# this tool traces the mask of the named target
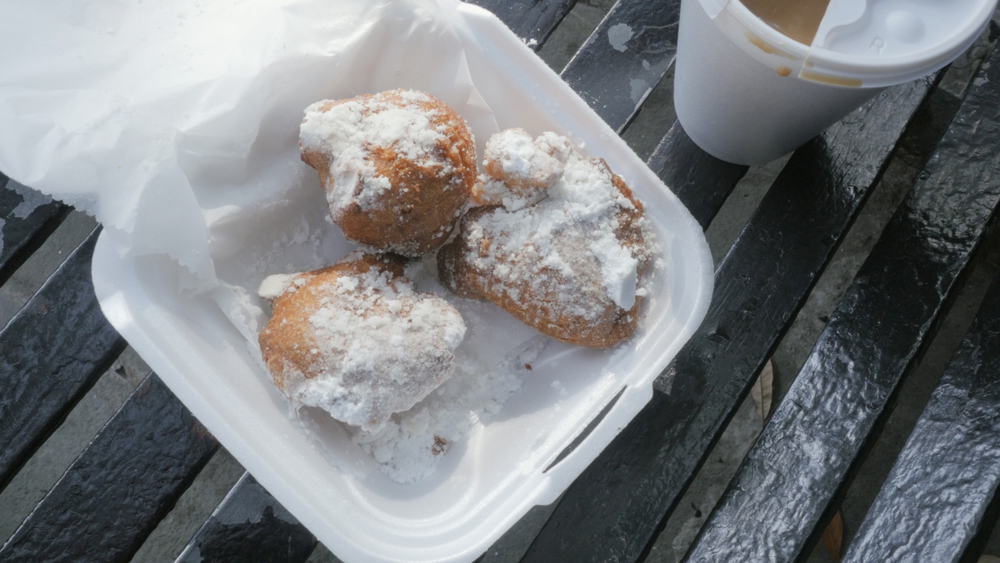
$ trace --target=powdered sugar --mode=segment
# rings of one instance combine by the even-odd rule
[[[629,310],[635,304],[639,261],[635,256],[625,250],[616,238],[607,236],[599,236],[588,247],[601,264],[601,275],[605,292],[617,306],[624,310]]]
[[[494,205],[501,204],[511,209],[518,209],[535,203],[546,196],[545,189],[557,181],[564,171],[564,163],[572,150],[568,140],[554,134],[545,134],[535,141],[523,130],[514,128],[502,131],[492,136],[485,149],[484,164],[487,174],[483,176],[475,197],[478,203]]]
[[[262,282],[258,290],[258,295],[265,300],[272,301],[276,299],[292,288],[296,286],[295,280],[301,278],[294,274],[277,274],[266,277]]]
[[[527,364],[533,361],[544,345],[544,340],[535,338],[510,352],[502,361],[492,366],[486,365],[474,354],[459,352],[459,368],[454,376],[412,409],[397,414],[378,432],[355,431],[354,440],[367,452],[371,453],[384,473],[395,481],[403,483],[413,482],[427,477],[433,473],[441,456],[456,442],[462,439],[476,424],[481,423],[498,413],[506,400],[520,387]]]

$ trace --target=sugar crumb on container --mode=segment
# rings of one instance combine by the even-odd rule
[[[307,106],[300,128],[300,151],[302,160],[317,170],[325,190],[331,216],[347,238],[376,250],[414,256],[434,251],[446,241],[466,208],[478,174],[473,136],[465,120],[445,103],[426,93],[410,90],[392,90],[344,100],[323,100]]]
[[[457,366],[453,352],[463,340],[466,328],[461,316],[447,301],[435,295],[416,291],[410,281],[403,276],[404,259],[395,256],[354,253],[334,266],[302,274],[270,276],[261,285],[260,294],[272,303],[273,314],[258,336],[263,359],[278,388],[296,405],[320,407],[336,419],[373,433],[385,425],[393,413],[408,410],[454,374]]]
[[[535,359],[546,344],[542,337],[531,338],[509,352],[496,364],[486,364],[472,351],[459,349],[456,354],[460,365],[455,374],[440,387],[411,409],[393,415],[386,425],[376,432],[353,429],[353,439],[378,462],[381,472],[394,481],[401,483],[411,483],[427,478],[435,472],[438,464],[451,447],[465,438],[475,425],[486,422],[500,411],[507,399],[519,389],[526,374],[525,364]],[[476,323],[488,321],[472,319],[473,329]]]
[[[604,160],[582,156],[565,138],[548,132],[533,140],[522,130],[500,132],[488,142],[482,191],[475,194],[476,199],[488,205],[470,210],[461,221],[460,233],[437,253],[442,284],[462,297],[487,299],[539,331],[566,343],[601,348],[612,347],[630,337],[636,329],[642,292],[637,290],[639,281],[650,261],[651,253],[645,239],[649,235],[641,204],[622,179],[612,172]]]

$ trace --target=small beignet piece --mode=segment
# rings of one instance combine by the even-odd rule
[[[457,370],[453,351],[464,338],[465,326],[461,316],[447,301],[433,294],[415,291],[410,281],[402,275],[404,259],[397,256],[354,253],[332,267],[300,274],[271,276],[262,282],[259,294],[273,303],[273,315],[258,336],[263,358],[278,388],[296,404],[324,408],[336,419],[372,432],[379,430],[393,413],[407,410],[449,378]]]
[[[484,151],[484,164],[485,174],[473,189],[473,200],[480,205],[505,205],[510,208],[513,203],[530,205],[545,197],[547,188],[557,181],[563,172],[564,164],[573,149],[567,139],[550,132],[533,139],[524,129],[514,128],[499,132],[490,138]]]
[[[542,199],[530,205],[523,199],[504,197],[504,204],[472,209],[462,220],[460,234],[438,252],[439,275],[444,285],[460,296],[487,299],[542,333],[571,344],[602,348],[612,347],[631,336],[636,329],[640,302],[639,281],[651,258],[644,236],[642,206],[622,179],[613,173],[603,160],[584,157],[573,149],[562,156],[562,171],[542,192]],[[548,145],[571,146],[565,139],[549,133]],[[542,177],[526,167],[524,177]],[[514,197],[523,187],[508,186]],[[519,135],[508,137],[520,143]]]
[[[317,170],[325,190],[331,217],[349,239],[381,252],[392,252],[407,256],[419,256],[438,249],[449,236],[467,207],[477,176],[475,149],[472,133],[463,118],[445,103],[425,93],[409,90],[394,90],[340,101],[326,100],[309,105],[300,128],[300,151],[302,160]]]

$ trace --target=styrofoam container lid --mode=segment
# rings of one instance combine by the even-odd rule
[[[997,0],[957,0],[946,2],[927,0],[830,0],[811,44],[805,45],[787,37],[760,19],[738,0],[698,0],[711,18],[718,19],[721,28],[739,45],[758,61],[773,67],[787,63],[765,55],[778,54],[793,61],[788,66],[796,70],[799,78],[838,86],[883,87],[905,82],[927,75],[952,62],[971,45],[985,28],[996,9]],[[745,41],[748,33],[754,41]]]

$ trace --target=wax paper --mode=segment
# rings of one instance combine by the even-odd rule
[[[44,0],[35,2],[8,2],[0,6],[0,50],[8,55],[0,59],[0,172],[84,211],[100,220],[122,257],[165,254],[182,266],[182,286],[202,292],[220,287],[216,261],[239,252],[246,230],[266,228],[291,213],[261,213],[293,191],[319,186],[314,172],[298,160],[297,129],[305,106],[320,99],[341,98],[398,87],[421,89],[440,97],[478,127],[497,128],[470,78],[462,43],[473,40],[456,15],[455,0],[368,1],[364,0],[262,0],[244,1]]]

